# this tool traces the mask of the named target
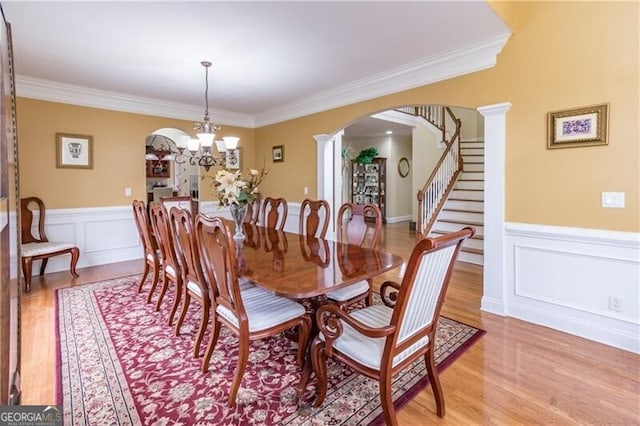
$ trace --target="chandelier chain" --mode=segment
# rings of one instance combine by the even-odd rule
[[[208,72],[209,66],[205,65],[205,116],[209,116],[208,111],[209,106],[208,99],[208,90],[209,86],[208,79]]]

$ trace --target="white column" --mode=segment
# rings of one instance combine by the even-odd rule
[[[327,238],[332,239],[334,236],[335,228],[335,191],[334,156],[334,137],[326,134],[314,135],[314,137],[317,142],[317,195],[318,199],[324,199],[329,203],[331,212],[330,225],[327,234]]]
[[[500,315],[506,315],[506,288],[505,263],[506,259],[505,252],[505,158],[506,134],[506,115],[512,104],[508,102],[497,104],[479,107],[478,110],[484,117],[485,162],[484,197],[484,256],[483,295],[480,309]]]

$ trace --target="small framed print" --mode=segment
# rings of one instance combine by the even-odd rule
[[[240,163],[241,159],[240,154],[240,147],[235,149],[230,149],[225,151],[225,168],[230,169],[240,169]]]
[[[608,128],[608,104],[603,104],[569,110],[550,112],[548,114],[548,139],[547,148],[549,149],[587,146],[608,145],[608,140],[607,134]]]
[[[284,147],[283,145],[279,145],[277,146],[273,146],[272,149],[272,158],[273,162],[283,162],[284,160]]]
[[[62,133],[56,133],[56,164],[57,168],[72,168],[93,169],[93,136]]]

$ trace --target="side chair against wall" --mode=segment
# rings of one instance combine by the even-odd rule
[[[382,232],[383,216],[377,205],[371,204],[360,205],[352,203],[345,203],[340,207],[337,217],[337,238],[339,242],[377,249]],[[327,293],[327,299],[343,308],[364,299],[367,306],[372,305],[373,297],[372,279],[367,279]]]
[[[40,275],[43,275],[49,258],[65,254],[71,254],[70,267],[70,272],[75,277],[79,276],[76,271],[76,266],[79,259],[79,248],[71,243],[49,241],[45,232],[45,207],[44,203],[40,198],[34,197],[21,198],[21,260],[22,270],[25,281],[25,292],[29,292],[31,288],[32,264],[34,260],[41,260]],[[32,232],[34,225],[34,213],[38,214],[37,233],[35,236]]]
[[[203,371],[208,371],[210,357],[215,347],[222,324],[226,325],[238,337],[239,347],[238,360],[229,394],[228,405],[233,408],[236,404],[236,396],[243,377],[248,359],[250,341],[272,336],[296,326],[299,330],[297,361],[302,367],[305,350],[311,329],[311,320],[302,305],[286,298],[277,296],[256,286],[241,289],[236,272],[235,245],[228,228],[221,218],[198,215],[196,219],[195,230],[197,244],[202,260],[203,272],[211,293],[216,295],[213,302],[215,320],[211,322],[213,328],[202,366]]]
[[[314,200],[306,199],[301,203],[299,218],[299,227],[298,234],[324,239],[327,232],[330,219],[330,207],[327,201],[323,200]]]
[[[380,395],[386,425],[398,425],[391,392],[392,377],[398,372],[406,368],[415,360],[423,357],[435,399],[438,417],[445,417],[445,402],[434,359],[436,330],[440,312],[455,263],[463,241],[476,233],[474,228],[465,228],[459,231],[436,238],[426,238],[417,243],[412,252],[401,284],[391,281],[383,283],[380,291],[384,305],[374,305],[347,313],[336,306],[329,304],[321,306],[316,314],[320,334],[313,341],[311,351],[312,362],[318,381],[318,392],[313,405],[319,407],[326,396],[327,384],[326,357],[335,358],[362,374],[379,381]],[[301,383],[300,390],[304,390],[306,383]]]
[[[182,296],[183,288],[182,272],[179,264],[177,258],[173,236],[170,224],[169,214],[166,208],[162,204],[153,202],[150,208],[151,224],[155,234],[162,260],[162,284],[161,291],[155,306],[156,311],[159,310],[162,302],[170,283],[175,284],[175,296],[171,311],[168,320],[168,325],[171,326]]]
[[[278,198],[266,197],[263,201],[260,214],[263,226],[269,228],[275,228],[279,230],[283,230],[287,219],[288,211],[288,206],[287,201],[283,198]]]
[[[243,223],[247,223],[249,224],[256,225],[259,223],[259,219],[260,211],[261,201],[260,197],[256,197],[252,202],[248,203],[246,209],[245,214],[243,219]]]
[[[182,272],[183,286],[183,301],[182,310],[176,325],[175,334],[178,336],[192,298],[201,304],[201,315],[199,328],[194,343],[193,357],[197,358],[209,318],[211,302],[208,288],[205,282],[200,281],[202,276],[200,257],[194,237],[193,217],[188,210],[173,207],[170,211],[170,220],[178,263]]]
[[[151,285],[145,302],[150,303],[153,294],[157,286],[162,265],[162,261],[153,232],[151,228],[147,210],[144,201],[134,200],[132,204],[134,216],[134,220],[140,237],[144,252],[144,267],[137,291],[141,292],[146,279],[151,270],[153,276]]]

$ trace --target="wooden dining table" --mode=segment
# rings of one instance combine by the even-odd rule
[[[400,266],[403,261],[402,257],[394,254],[330,240],[311,237],[250,224],[243,224],[245,240],[236,244],[236,259],[238,276],[252,280],[258,285],[280,296],[296,299],[309,299],[324,296],[328,292],[362,280],[372,278]]]
[[[305,363],[296,394],[299,402],[312,372],[310,352],[311,344],[318,332],[315,315],[317,307],[327,302],[326,293],[366,279],[373,278],[402,264],[403,260],[401,256],[372,249],[325,239],[316,238],[245,223],[243,225],[244,241],[236,241],[236,266],[239,277],[252,280],[257,285],[280,296],[303,301],[312,320],[311,334],[306,349]],[[302,403],[299,410],[308,410]]]

